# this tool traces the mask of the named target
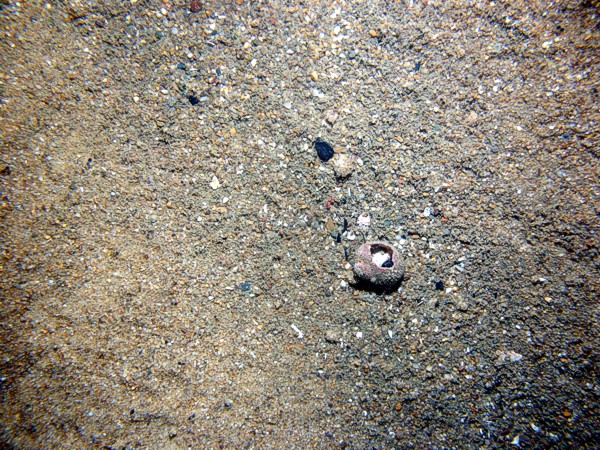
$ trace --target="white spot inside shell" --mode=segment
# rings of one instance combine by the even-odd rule
[[[374,254],[372,258],[373,261],[377,266],[382,267],[384,263],[390,259],[390,255],[387,253],[382,251]]]

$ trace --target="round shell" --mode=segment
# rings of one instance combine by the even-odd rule
[[[404,274],[404,265],[397,250],[391,245],[387,243],[379,241],[371,241],[362,245],[357,249],[356,256],[356,262],[354,266],[354,272],[358,279],[378,287],[391,288],[400,283]]]

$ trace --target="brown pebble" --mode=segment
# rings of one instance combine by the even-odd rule
[[[402,405],[401,402],[398,402],[395,407],[396,412],[397,411],[400,411],[402,409]]]
[[[335,229],[335,224],[331,218],[332,217],[329,217],[326,223],[326,229],[331,232],[332,231]]]
[[[203,6],[203,3],[198,0],[191,0],[189,9],[192,13],[196,13],[202,10]]]

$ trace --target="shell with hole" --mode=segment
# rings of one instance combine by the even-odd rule
[[[354,265],[354,272],[357,278],[362,281],[379,288],[393,288],[399,284],[403,277],[405,268],[398,252],[393,246],[387,243],[379,241],[371,241],[362,245],[357,249],[356,256],[356,261]]]

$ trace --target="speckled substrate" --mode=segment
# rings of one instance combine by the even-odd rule
[[[206,2],[202,11],[191,15],[185,2],[115,1],[16,2],[0,0],[0,234],[2,242],[0,324],[0,439],[17,448],[509,448],[594,448],[600,436],[598,401],[598,230],[599,226],[598,107],[600,41],[597,2],[345,2]],[[347,284],[348,256],[366,239],[390,241],[409,265],[400,291],[386,296],[354,290]],[[318,136],[358,158],[356,170],[344,181],[337,181],[330,164],[319,161],[311,144]],[[372,224],[367,237],[354,228],[358,215],[368,211]],[[357,240],[341,234],[344,217]]]

